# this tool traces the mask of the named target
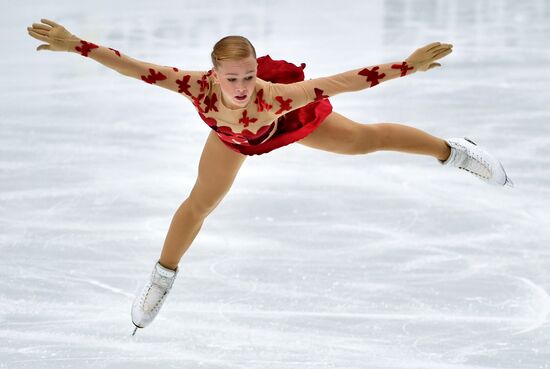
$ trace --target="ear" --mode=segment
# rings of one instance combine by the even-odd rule
[[[212,71],[212,75],[211,75],[215,82],[218,83],[219,83],[219,77],[217,72],[215,68],[213,68]]]

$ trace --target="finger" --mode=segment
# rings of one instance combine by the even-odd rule
[[[442,44],[439,42],[435,42],[430,44],[429,44],[424,47],[426,52],[427,50],[428,52],[434,48],[439,46],[440,45]]]
[[[53,27],[58,27],[61,26],[53,21],[43,18],[42,17],[41,22],[42,22]]]
[[[33,29],[38,29],[51,30],[52,27],[42,24],[38,23],[33,23],[32,26]]]
[[[428,68],[428,70],[431,69],[438,67],[441,67],[441,64],[437,63],[432,63]]]
[[[441,49],[439,50],[444,49],[452,49],[452,45],[450,44],[442,44],[436,48],[434,49],[436,50]]]
[[[435,50],[442,49],[447,49],[452,48],[452,45],[448,44],[442,44],[438,45],[434,47],[429,51],[433,51],[432,52]]]
[[[435,55],[433,57],[434,60],[440,59],[446,56],[452,52],[452,49],[446,49]]]
[[[452,51],[452,49],[447,47],[440,47],[435,49],[430,52],[431,53],[431,57],[434,58],[441,54],[446,52],[448,51]]]
[[[30,36],[31,36],[39,40],[44,42],[48,42],[48,37],[38,34],[35,32],[31,30],[28,31],[28,32]]]
[[[48,32],[50,32],[43,29],[37,29],[31,28],[27,28],[30,32],[31,30],[36,33],[44,36],[48,36]]]
[[[36,50],[38,51],[43,50],[51,50],[50,45],[46,44],[41,44],[43,45],[39,45]]]
[[[431,49],[429,52],[432,56],[440,53],[446,50],[450,49],[450,48],[443,45],[439,45]]]

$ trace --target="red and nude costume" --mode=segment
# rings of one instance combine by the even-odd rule
[[[224,144],[233,150],[247,155],[262,154],[302,139],[318,127],[333,110],[328,98],[339,93],[357,91],[376,86],[382,82],[413,73],[415,69],[404,61],[359,68],[327,77],[304,80],[304,62],[299,67],[283,60],[272,60],[269,55],[258,58],[258,68],[255,88],[247,105],[241,108],[229,108],[223,104],[220,86],[211,76],[212,71],[195,71],[181,70],[175,67],[154,65],[138,61],[127,56],[114,49],[97,45],[80,39],[71,51],[96,60],[124,74],[161,87],[176,91],[188,99],[195,107],[202,120],[215,131]]]

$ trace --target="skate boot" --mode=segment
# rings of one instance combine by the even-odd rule
[[[444,161],[438,160],[442,165],[450,165],[468,171],[489,184],[503,186],[505,185],[513,187],[513,183],[507,175],[501,163],[491,155],[477,146],[477,144],[467,138],[451,138],[446,141],[451,148],[451,153],[448,159]]]
[[[135,298],[132,307],[131,315],[133,323],[136,327],[132,335],[134,335],[138,328],[144,328],[154,320],[166,298],[172,286],[178,272],[178,267],[175,271],[164,267],[157,262],[151,274],[150,279]]]

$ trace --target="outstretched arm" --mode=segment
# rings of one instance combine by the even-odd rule
[[[180,93],[191,96],[190,88],[195,89],[200,86],[195,86],[196,79],[201,77],[204,73],[199,71],[193,72],[187,71],[183,72],[174,67],[157,65],[137,60],[121,53],[116,49],[105,47],[83,40],[72,34],[62,26],[48,19],[41,19],[42,23],[35,23],[26,29],[31,37],[47,43],[38,46],[37,50],[64,51],[73,52],[92,59],[124,75],[138,79],[150,84],[155,84],[161,87]]]
[[[417,50],[404,60],[390,63],[371,66],[352,70],[327,77],[312,79],[289,84],[271,84],[271,91],[273,99],[279,103],[281,107],[276,114],[283,114],[312,102],[320,100],[345,92],[357,91],[375,86],[382,82],[412,74],[418,71],[425,71],[442,65],[434,62],[452,52],[452,45],[436,42],[425,46]]]

